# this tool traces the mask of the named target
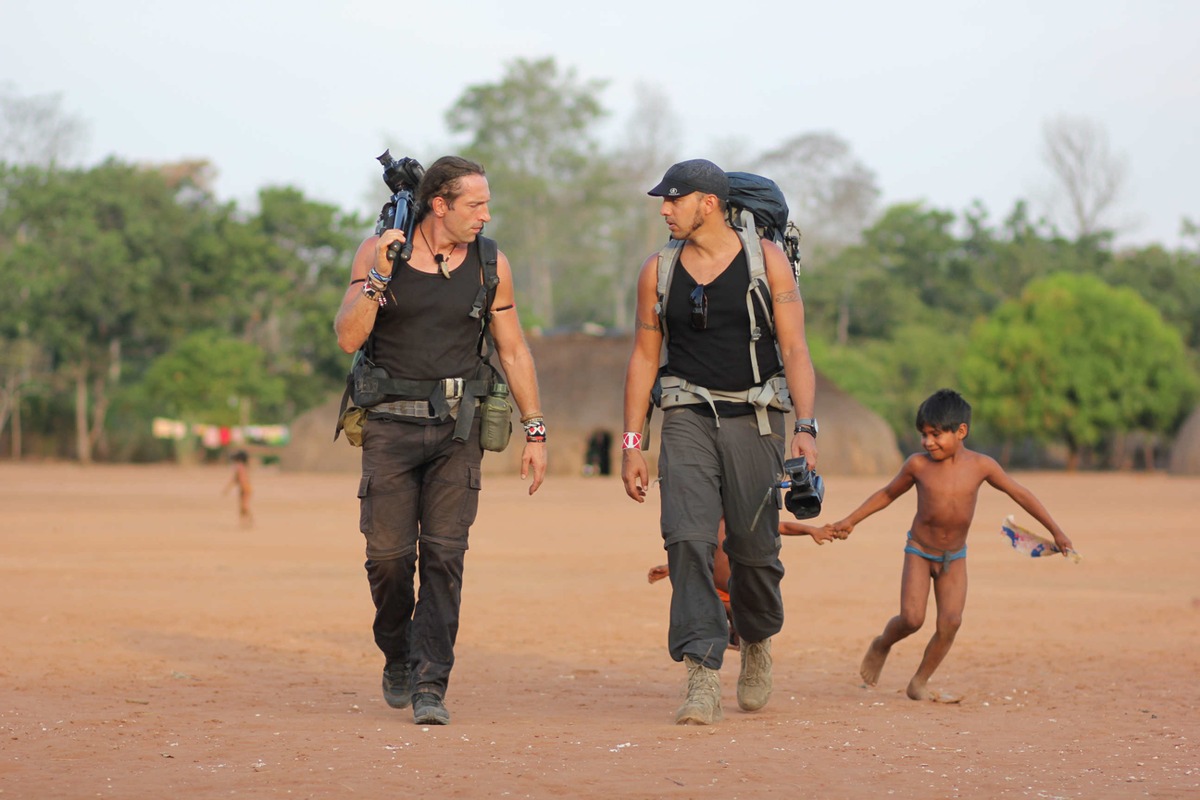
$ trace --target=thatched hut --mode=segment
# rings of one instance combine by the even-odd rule
[[[632,336],[592,336],[580,333],[529,339],[538,371],[542,404],[547,421],[550,470],[552,474],[581,474],[587,461],[588,441],[596,431],[610,432],[613,470],[619,472],[624,374],[632,346]],[[820,420],[820,472],[835,475],[889,475],[899,468],[902,458],[894,433],[882,419],[818,375],[817,390],[817,413]],[[299,417],[292,425],[291,443],[280,457],[284,469],[345,471],[359,469],[359,451],[342,440],[331,441],[340,395]],[[519,469],[521,437],[519,427],[505,453],[488,453],[484,460],[486,473],[510,473]],[[661,413],[652,415],[650,460],[652,470]]]
[[[1169,473],[1177,475],[1200,475],[1200,406],[1189,415],[1189,416],[1179,431],[1172,447],[1169,465]]]

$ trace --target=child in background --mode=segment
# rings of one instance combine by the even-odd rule
[[[243,526],[249,527],[253,522],[249,504],[252,491],[249,476],[248,466],[249,462],[248,455],[245,451],[239,450],[230,457],[234,466],[232,475],[230,480],[225,486],[222,493],[227,494],[230,489],[237,485],[239,495],[239,517]]]

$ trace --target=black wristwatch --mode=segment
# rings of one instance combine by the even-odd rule
[[[794,432],[797,434],[802,433],[807,433],[815,438],[817,437],[819,428],[816,418],[798,418],[795,422]]]

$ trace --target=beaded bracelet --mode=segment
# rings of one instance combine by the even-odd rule
[[[544,443],[546,440],[546,427],[544,419],[540,417],[536,417],[527,421],[523,420],[522,423],[525,430],[527,442],[537,442]]]
[[[369,299],[378,303],[380,307],[386,306],[387,302],[386,295],[384,288],[375,286],[371,283],[364,283],[362,293]]]
[[[384,276],[377,272],[376,268],[372,267],[369,271],[368,278],[373,282],[385,285],[389,283],[391,279],[392,275]]]
[[[636,449],[640,449],[641,447],[643,437],[641,433],[637,432],[626,432],[623,434],[622,445],[622,450]]]

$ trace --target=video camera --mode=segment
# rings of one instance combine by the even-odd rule
[[[406,263],[411,255],[413,245],[412,236],[417,214],[415,192],[425,172],[423,166],[414,159],[407,157],[395,160],[387,149],[377,159],[384,167],[383,180],[393,194],[383,206],[378,219],[375,233],[378,235],[389,229],[401,229],[405,235],[405,242],[402,247],[397,242],[388,247],[388,261],[394,261],[397,256]]]
[[[805,457],[802,456],[784,461],[784,471],[775,487],[780,492],[780,505],[799,519],[809,519],[820,515],[825,489],[823,479],[814,471],[808,468]]]

